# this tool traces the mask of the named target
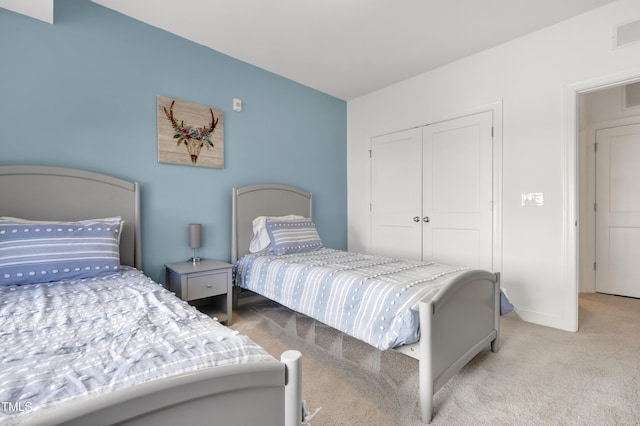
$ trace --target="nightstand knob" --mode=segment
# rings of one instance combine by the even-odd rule
[[[212,286],[213,285],[209,284],[205,286],[208,288],[212,288]]]

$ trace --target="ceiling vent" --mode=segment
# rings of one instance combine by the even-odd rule
[[[614,28],[614,47],[617,48],[625,46],[636,43],[640,41],[640,18],[633,21],[619,26]]]

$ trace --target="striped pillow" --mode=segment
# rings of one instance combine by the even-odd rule
[[[300,253],[320,250],[323,246],[313,221],[310,219],[279,221],[268,219],[266,221],[266,227],[271,243],[272,247],[276,254]]]
[[[120,266],[119,249],[119,240],[123,221],[119,217],[71,222],[42,222],[3,217],[0,220],[0,286],[26,284],[84,278],[112,274],[118,271]]]

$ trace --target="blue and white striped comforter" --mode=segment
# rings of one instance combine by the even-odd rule
[[[423,297],[431,297],[447,282],[468,269],[432,263],[427,263],[347,252],[325,248],[314,252],[282,255],[268,254],[248,254],[238,261],[234,268],[236,285],[250,290],[383,350],[419,341],[419,317],[417,305]]]
[[[46,415],[47,408],[76,400],[99,395],[156,379],[216,366],[276,360],[256,343],[213,320],[179,299],[137,270],[130,268],[108,277],[6,287],[0,287],[0,424],[18,424],[28,415]]]

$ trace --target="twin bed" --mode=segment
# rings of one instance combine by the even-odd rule
[[[141,273],[139,185],[82,170],[37,166],[0,166],[0,344],[0,420],[3,424],[130,425],[194,424],[263,425],[300,425],[302,420],[301,355],[296,351],[286,351],[278,361],[247,337],[237,334],[180,300]],[[476,355],[490,345],[495,353],[499,348],[500,288],[497,273],[350,253],[324,248],[311,221],[312,198],[310,193],[285,185],[256,185],[232,190],[232,254],[237,286],[247,288],[312,317],[383,350],[394,349],[419,360],[420,403],[423,423],[432,421],[433,394]],[[263,216],[261,237],[272,245],[253,254],[255,218]],[[272,216],[296,215],[305,219],[271,220]],[[53,253],[41,251],[53,241]]]
[[[432,420],[434,393],[481,351],[490,346],[495,353],[499,350],[499,329],[501,297],[498,274],[478,270],[353,253],[324,248],[311,220],[312,194],[294,187],[281,185],[254,185],[232,190],[232,261],[235,265],[235,284],[271,299],[293,310],[311,317],[382,350],[394,349],[419,360],[419,375],[421,416],[424,424]]]
[[[251,340],[221,325],[179,299],[141,273],[139,189],[137,185],[104,175],[71,169],[34,166],[0,166],[0,269],[0,424],[47,425],[59,424],[72,425],[199,425],[203,424],[297,426],[301,425],[301,354],[296,351],[286,351],[279,362]]]

